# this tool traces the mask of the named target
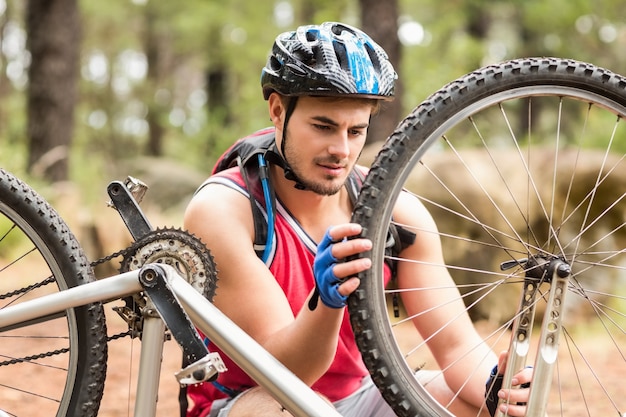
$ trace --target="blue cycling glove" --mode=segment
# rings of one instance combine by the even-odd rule
[[[492,370],[488,379],[486,383],[486,388],[485,393],[486,405],[491,416],[494,417],[497,410],[499,399],[497,395],[498,391],[502,388],[503,380],[503,374],[499,374],[497,364]]]
[[[317,307],[318,299],[321,299],[322,303],[328,307],[339,309],[345,306],[348,297],[340,294],[338,290],[341,280],[334,275],[333,268],[337,263],[337,259],[333,256],[331,252],[333,241],[328,230],[317,247],[317,253],[313,265],[313,269],[316,285],[313,295],[309,301],[308,306],[311,311]]]

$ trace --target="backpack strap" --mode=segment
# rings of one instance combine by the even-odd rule
[[[251,160],[256,159],[256,155],[260,153],[265,154],[271,147],[274,154],[275,150],[275,132],[273,128],[267,128],[258,131],[237,141],[228,149],[224,153],[217,161],[212,171],[213,174],[238,165],[237,159],[240,158],[243,166],[247,165]]]
[[[215,165],[213,173],[236,166],[238,166],[249,194],[250,201],[254,222],[254,248],[259,258],[266,262],[270,256],[273,239],[273,227],[275,215],[275,195],[269,179],[268,163],[276,164],[284,168],[285,164],[283,159],[276,147],[275,138],[275,129],[267,128],[258,131],[251,135],[239,140],[225,152]],[[386,245],[388,264],[395,276],[396,264],[394,260],[401,251],[414,243],[416,234],[411,231],[391,222],[389,229]],[[351,171],[346,184],[351,204],[355,204],[365,178],[365,172],[357,167]],[[267,218],[259,206],[259,202],[263,202]]]
[[[213,170],[213,174],[232,167],[238,166],[244,182],[248,191],[254,223],[254,249],[258,257],[266,262],[271,254],[274,233],[275,203],[275,196],[269,177],[268,162],[283,164],[282,159],[276,150],[275,139],[275,132],[273,128],[267,128],[259,131],[238,141],[232,146],[220,157]],[[264,204],[266,215],[262,212],[259,202]]]
[[[265,218],[257,202],[260,192],[257,190],[259,181],[269,181],[269,177],[263,156],[259,153],[256,158],[259,158],[258,165],[254,166],[251,164],[244,165],[243,160],[239,157],[236,159],[245,184],[248,191],[254,226],[254,241],[253,246],[257,256],[265,262],[267,259],[266,250],[271,244],[271,240],[268,242],[268,223],[266,223]],[[269,201],[263,192],[263,198],[266,199],[265,204],[268,213],[268,217],[273,217],[274,213],[273,205],[274,197],[273,190],[270,190]],[[260,165],[263,164],[263,169]]]

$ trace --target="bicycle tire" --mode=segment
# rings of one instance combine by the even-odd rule
[[[21,324],[11,329],[0,329],[0,409],[12,416],[43,415],[70,416],[96,416],[103,393],[107,358],[107,340],[104,310],[99,302],[66,311],[61,317],[48,317],[42,322]],[[78,242],[58,213],[38,194],[29,186],[7,171],[0,169],[0,309],[42,293],[56,292],[92,281],[94,277],[92,269]]]
[[[571,264],[574,280],[567,293],[581,294],[569,304],[568,310],[599,326],[592,327],[581,320],[566,323],[563,349],[570,349],[571,357],[559,350],[558,366],[565,368],[568,360],[587,376],[571,377],[572,391],[570,400],[564,398],[566,387],[563,375],[554,376],[551,415],[578,415],[572,408],[578,407],[585,416],[624,414],[624,398],[612,386],[621,386],[617,375],[624,371],[626,361],[622,350],[624,313],[623,283],[602,290],[592,287],[622,282],[624,220],[619,203],[624,196],[624,157],[626,137],[621,119],[626,113],[626,78],[588,63],[558,58],[525,58],[488,66],[457,79],[430,96],[402,121],[374,159],[354,209],[352,221],[363,225],[362,235],[373,240],[373,250],[361,255],[372,258],[372,269],[360,274],[361,286],[348,300],[351,320],[360,351],[377,387],[398,416],[428,416],[451,415],[446,405],[439,404],[415,378],[411,356],[426,345],[418,333],[411,336],[418,341],[407,350],[401,345],[405,333],[394,335],[399,323],[407,322],[390,316],[388,298],[393,291],[384,290],[382,275],[388,229],[397,197],[406,189],[418,198],[431,212],[438,226],[448,269],[457,282],[469,314],[476,325],[494,325],[484,333],[491,346],[499,346],[514,318],[495,312],[494,303],[484,311],[478,308],[492,294],[464,290],[476,279],[476,288],[501,288],[520,281],[520,270],[500,272],[493,265],[515,262],[536,249],[563,257]],[[586,365],[578,365],[578,350],[592,348],[578,337],[578,331],[593,339],[596,350],[606,340],[606,358],[620,358],[596,373],[597,351]],[[588,282],[593,271],[601,271],[607,279]],[[506,145],[513,145],[509,154],[498,151]],[[583,142],[591,132],[594,142]],[[596,301],[599,294],[609,301]],[[553,196],[544,198],[544,188]],[[515,182],[507,187],[504,180]]]

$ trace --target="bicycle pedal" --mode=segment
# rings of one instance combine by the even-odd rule
[[[131,176],[129,176],[125,179],[124,183],[131,193],[138,204],[142,202],[145,195],[149,187],[142,181],[138,179]]]
[[[212,380],[216,378],[218,373],[228,371],[220,356],[216,351],[208,354],[199,360],[174,374],[181,385],[190,385]]]
[[[127,176],[123,183],[129,191],[138,205],[141,203],[149,187],[142,181],[138,179],[131,176]],[[111,199],[107,203],[107,207],[115,208],[115,205]]]

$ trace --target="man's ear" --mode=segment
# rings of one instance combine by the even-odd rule
[[[278,93],[274,92],[269,96],[268,101],[270,119],[275,127],[276,128],[282,130],[284,118],[285,113],[283,103],[281,96]]]

